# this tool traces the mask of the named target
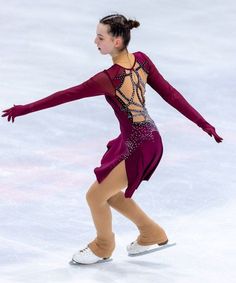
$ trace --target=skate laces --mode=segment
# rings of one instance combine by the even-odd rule
[[[79,251],[82,253],[87,252],[89,251],[89,247],[87,245],[87,247]]]

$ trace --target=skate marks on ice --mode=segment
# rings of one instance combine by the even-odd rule
[[[164,249],[172,247],[176,245],[176,242],[172,242],[174,243],[170,243],[160,246],[155,247],[157,248],[152,248],[143,252],[138,253],[134,254],[128,254],[128,256],[133,257],[141,256],[144,255],[159,251]]]

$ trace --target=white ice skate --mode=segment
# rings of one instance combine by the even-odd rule
[[[72,260],[70,263],[71,264],[88,264],[99,263],[107,261],[111,261],[113,259],[109,258],[103,258],[96,256],[88,246],[87,247],[77,252],[73,255]]]
[[[135,241],[131,243],[127,246],[128,256],[133,256],[131,257],[138,256],[139,256],[147,254],[163,249],[176,245],[176,243],[169,243],[162,244],[146,245],[146,246],[138,244],[136,239]]]

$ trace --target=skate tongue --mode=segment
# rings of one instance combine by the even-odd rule
[[[134,254],[128,254],[128,256],[133,257],[140,256],[151,253],[162,250],[163,249],[164,249],[175,246],[176,244],[175,242],[171,243],[168,242],[167,244],[153,248],[146,251]]]

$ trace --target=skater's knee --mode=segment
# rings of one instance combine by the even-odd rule
[[[95,186],[97,185],[93,184],[89,189],[86,194],[86,199],[88,204],[92,203],[95,199]]]
[[[86,199],[88,204],[91,205],[103,205],[106,201],[105,197],[100,193],[99,192],[99,184],[93,184],[89,189],[86,194]]]
[[[89,190],[88,191],[86,194],[86,200],[89,205],[92,205],[98,202],[96,200],[96,195],[93,191]]]

